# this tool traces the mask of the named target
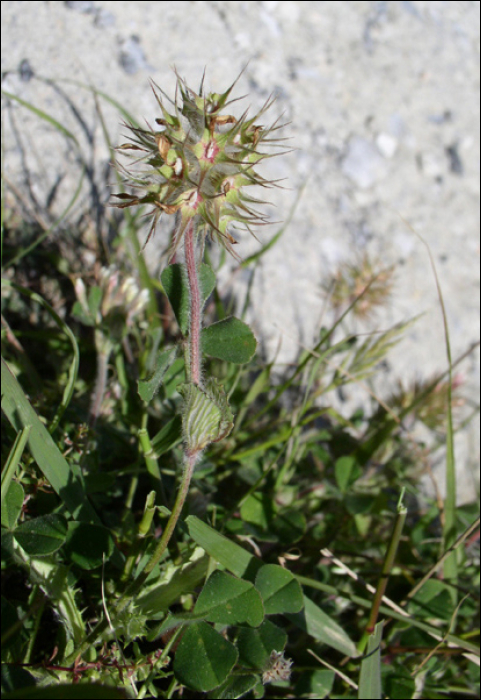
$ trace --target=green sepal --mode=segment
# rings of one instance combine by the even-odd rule
[[[183,420],[183,428],[184,438],[188,451],[192,453],[199,452],[213,442],[218,442],[224,438],[231,432],[233,425],[233,416],[223,387],[213,378],[209,378],[204,387],[191,383],[180,384],[177,388],[184,399]]]

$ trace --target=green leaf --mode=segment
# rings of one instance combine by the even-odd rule
[[[330,670],[317,670],[302,673],[298,681],[295,686],[294,693],[295,697],[325,698],[331,693],[335,677],[335,672]],[[406,698],[411,696],[402,696]]]
[[[210,693],[210,698],[213,700],[234,700],[238,698],[242,698],[258,684],[259,680],[258,676],[251,674],[244,674],[240,675],[231,675],[221,686]]]
[[[376,501],[375,497],[373,495],[362,493],[351,493],[344,498],[344,504],[349,513],[354,516],[363,515],[370,513],[375,505]]]
[[[450,592],[450,587],[445,583],[439,580],[429,579],[415,595],[410,602],[409,610],[413,615],[419,619],[424,618],[432,618],[444,620],[449,620],[453,613],[453,604]]]
[[[237,645],[241,661],[247,665],[260,670],[264,668],[269,658],[272,651],[282,651],[285,647],[287,643],[287,633],[269,620],[264,620],[263,624],[258,628],[254,629],[244,628],[240,629],[238,634]]]
[[[380,663],[380,646],[382,637],[383,623],[378,623],[375,628],[373,634],[369,635],[366,653],[361,662],[360,676],[358,692],[358,698],[364,700],[381,700],[382,697]]]
[[[114,550],[114,542],[112,536],[107,528],[86,523],[74,522],[70,522],[68,528],[68,536],[64,549],[73,562],[74,562],[84,569],[90,570],[98,567],[102,565],[104,556],[108,560]]]
[[[238,657],[237,649],[219,633],[205,622],[201,621],[188,626],[181,639],[176,652],[173,668],[176,677],[181,683],[198,692],[208,692],[225,682],[236,662]]]
[[[26,553],[30,556],[44,556],[52,553],[58,550],[65,541],[67,533],[67,521],[63,516],[56,514],[51,514],[32,519],[20,524],[14,531],[14,538]]]
[[[32,425],[28,440],[28,447],[40,469],[72,515],[79,520],[85,520],[93,522],[101,522],[88,500],[82,482],[82,475],[78,466],[72,463],[67,463],[51,436],[35,412],[18,382],[2,357],[1,364],[1,378],[3,394],[2,399],[2,409],[14,429],[18,432],[28,425]]]
[[[198,544],[215,560],[238,577],[253,579],[255,574],[262,564],[252,555],[247,551],[238,545],[232,542],[195,516],[188,516],[185,521],[192,539]]]
[[[157,357],[155,369],[148,379],[139,380],[138,385],[138,392],[141,399],[147,403],[151,401],[162,383],[162,381],[167,370],[173,363],[175,359],[177,351],[175,347],[161,352]]]
[[[401,700],[405,698],[411,698],[414,696],[415,688],[415,679],[409,675],[407,671],[403,674],[401,669],[397,672],[383,674],[382,679],[385,695],[392,700]]]
[[[163,379],[163,392],[166,399],[172,398],[177,392],[177,386],[186,379],[184,358],[178,357],[173,363],[166,372]]]
[[[11,481],[4,502],[1,509],[1,525],[9,529],[13,529],[15,526],[22,509],[24,498],[24,491],[22,485],[15,481]]]
[[[317,640],[329,646],[350,657],[357,657],[358,653],[354,644],[349,638],[342,628],[330,617],[325,613],[312,601],[308,597],[304,595],[304,608],[300,613],[294,614],[287,614],[288,619]]]
[[[77,341],[72,331],[65,322],[45,300],[42,296],[26,288],[9,281],[7,284],[21,294],[28,297],[32,301],[41,305],[59,328],[66,336],[72,348],[73,353],[68,372],[68,379],[64,388],[62,398],[48,429],[51,435],[56,430],[73,396],[74,390],[79,368],[80,356]]]
[[[264,602],[265,610],[266,614],[295,613],[301,611],[304,605],[302,590],[300,585],[292,573],[278,565],[268,564],[261,567],[256,576],[255,585],[261,595]]]
[[[198,270],[198,275],[201,298],[201,307],[203,308],[208,298],[215,288],[216,284],[216,277],[212,268],[207,263],[200,263]]]
[[[348,489],[361,475],[362,471],[357,463],[355,458],[352,455],[340,457],[335,464],[335,475],[338,486],[342,493],[345,493]]]
[[[92,286],[89,291],[88,298],[88,304],[90,313],[95,322],[99,314],[99,310],[102,302],[103,296],[102,289],[98,286]]]
[[[195,614],[203,614],[206,620],[210,622],[232,625],[242,625],[246,624],[252,627],[258,627],[264,619],[264,611],[260,595],[251,583],[233,576],[217,569],[210,576],[200,594],[195,607]]]
[[[289,546],[301,539],[305,532],[307,526],[305,516],[297,510],[285,508],[275,516],[271,524],[271,529],[277,536],[278,540],[282,543],[284,547]]]
[[[84,325],[92,327],[95,326],[95,318],[89,313],[87,313],[82,304],[77,300],[72,307],[71,313],[72,317]]]
[[[2,466],[1,483],[1,495],[2,517],[2,525],[3,523],[3,507],[6,495],[9,489],[26,445],[31,430],[31,426],[27,426],[17,434],[16,438],[3,467]],[[23,489],[22,491],[22,499],[23,497]]]
[[[187,612],[179,612],[175,614],[169,611],[162,621],[149,635],[149,640],[157,639],[165,635],[170,635],[170,633],[180,627],[189,625],[203,620],[202,618],[198,619],[193,613]]]
[[[259,491],[251,494],[242,503],[240,511],[242,520],[255,525],[264,530],[267,530],[274,516],[274,505],[272,497],[269,494]]]
[[[161,275],[161,281],[177,320],[180,330],[185,337],[188,334],[190,313],[190,296],[188,282],[184,266],[179,263],[174,263],[165,268]],[[210,266],[202,262],[198,268],[198,277],[201,300],[202,308],[215,287],[216,281],[215,274]]]
[[[17,658],[21,655],[28,638],[26,631],[25,621],[21,619],[24,615],[20,606],[14,605],[2,595],[1,600],[1,625],[2,647],[2,661],[12,658]],[[21,683],[25,680],[24,685],[29,685],[28,681],[16,672],[26,670],[13,665],[1,663],[1,683],[2,699],[6,690],[12,690],[17,687],[22,687]],[[4,532],[2,529],[2,542],[4,538]],[[11,533],[7,533],[8,537],[12,537]]]
[[[2,663],[1,668],[1,696],[6,698],[6,694],[17,689],[20,691],[27,687],[37,685],[34,677],[30,672],[23,668],[13,665]],[[3,602],[3,598],[2,601],[2,628],[4,615]]]
[[[256,350],[257,342],[254,335],[248,325],[234,317],[229,317],[203,329],[201,333],[201,343],[203,352],[212,357],[237,364],[244,364],[251,360]]]
[[[89,291],[87,300],[88,308],[87,310],[82,303],[78,301],[75,302],[72,308],[72,315],[79,321],[85,325],[93,327],[97,324],[99,316],[99,311],[103,297],[102,289],[98,286],[92,286]]]
[[[168,298],[177,320],[179,327],[184,335],[188,333],[189,317],[189,311],[190,305],[188,284],[186,278],[185,268],[179,263],[175,263],[166,267],[161,274],[161,281],[165,292]]]
[[[1,560],[3,565],[7,566],[13,563],[14,558],[14,554],[15,544],[13,538],[13,533],[5,528],[1,528]]]
[[[179,443],[182,439],[182,421],[181,416],[175,416],[152,438],[151,445],[157,458],[169,451]]]
[[[93,472],[85,475],[85,486],[88,494],[92,494],[102,492],[104,493],[109,491],[114,485],[117,479],[115,472],[111,472],[107,473],[103,472]]]
[[[76,646],[85,638],[86,628],[83,622],[81,613],[76,603],[74,590],[69,581],[70,567],[60,564],[57,555],[44,556],[36,558],[26,556],[22,548],[14,541],[15,554],[18,562],[19,557],[23,560],[24,566],[28,567],[29,579],[32,584],[39,585],[49,598],[59,617],[68,637]]]
[[[150,618],[159,617],[159,613],[165,612],[174,602],[178,601],[181,595],[192,591],[204,581],[208,571],[210,560],[201,547],[197,547],[184,564],[171,565],[163,572],[161,580],[154,583],[150,586],[145,585],[143,591],[136,600],[137,609]],[[156,630],[153,638],[157,638],[158,634]]]

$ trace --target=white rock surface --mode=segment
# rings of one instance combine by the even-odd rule
[[[251,321],[260,335],[265,353],[272,358],[282,337],[279,361],[293,359],[301,343],[312,344],[323,305],[321,283],[339,262],[366,251],[397,267],[395,293],[388,311],[377,319],[377,328],[421,313],[425,314],[392,356],[379,393],[386,394],[394,378],[424,377],[446,368],[446,353],[438,297],[428,255],[413,229],[429,244],[439,275],[447,309],[454,359],[479,338],[479,2],[239,2],[137,2],[2,2],[2,88],[55,117],[80,140],[87,160],[95,164],[100,183],[109,159],[91,94],[74,82],[88,84],[110,96],[139,119],[153,120],[157,114],[149,77],[171,95],[175,83],[173,63],[189,84],[198,85],[205,65],[207,87],[220,92],[246,67],[235,93],[249,95],[247,102],[257,110],[272,91],[279,97],[272,117],[284,111],[294,152],[266,164],[265,176],[287,178],[288,191],[273,192],[273,218],[286,218],[302,184],[308,180],[291,223],[278,243],[263,260],[257,275]],[[10,182],[23,186],[22,166],[28,163],[33,193],[41,205],[51,197],[48,213],[53,217],[62,211],[78,181],[79,164],[71,143],[14,101],[4,101],[4,171]],[[479,433],[474,422],[458,445],[460,501],[473,499],[479,456]],[[479,355],[475,353],[458,368],[465,378],[464,394],[474,401],[479,401]],[[121,140],[120,115],[113,105],[100,96],[101,111],[114,142]],[[247,238],[238,246],[241,254],[248,255],[259,245]],[[246,287],[246,277],[238,276],[240,294]],[[155,245],[160,247],[162,236],[157,232]],[[69,215],[79,215],[80,202]],[[148,259],[156,260],[153,246]]]

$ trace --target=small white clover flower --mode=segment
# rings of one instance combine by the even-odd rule
[[[83,311],[86,315],[90,314],[90,310],[87,297],[86,286],[81,278],[76,278],[74,281],[74,288],[77,299]]]
[[[77,301],[73,309],[73,314],[83,323],[90,326],[94,326],[113,338],[121,339],[128,331],[136,317],[140,315],[148,303],[149,293],[147,289],[141,289],[133,277],[122,278],[120,271],[114,266],[100,268],[98,276],[98,284],[91,287],[87,293],[86,285],[81,278],[73,280]]]
[[[147,289],[141,290],[136,280],[132,277],[121,278],[119,270],[113,264],[109,267],[100,269],[100,288],[102,292],[102,300],[100,306],[101,314],[104,319],[114,312],[124,318],[127,326],[131,325],[133,319],[139,315],[148,302],[149,294]]]
[[[293,661],[284,657],[284,651],[277,651],[273,650],[271,653],[265,669],[262,676],[262,680],[263,684],[279,681],[288,681],[290,677]]]

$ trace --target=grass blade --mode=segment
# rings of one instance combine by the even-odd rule
[[[3,509],[4,500],[13,476],[15,473],[22,455],[30,433],[31,425],[28,425],[19,432],[11,449],[2,472],[1,481],[1,504]]]
[[[454,433],[452,411],[452,388],[453,366],[449,329],[445,305],[437,270],[431,250],[428,244],[420,234],[414,230],[411,225],[403,220],[423,244],[427,251],[435,280],[443,322],[448,369],[447,414],[446,455],[446,495],[444,503],[443,540],[443,550],[448,551],[455,541],[456,537],[456,476],[454,446]],[[458,568],[456,555],[454,551],[445,561],[443,571],[444,577],[453,583],[452,590],[453,602],[457,601],[456,586],[458,579]]]
[[[369,636],[367,648],[367,652],[361,664],[358,698],[365,700],[380,700],[382,697],[380,663],[380,645],[382,637],[383,623],[378,623],[375,628],[374,632]]]
[[[329,646],[350,657],[357,657],[358,653],[354,644],[349,638],[342,628],[328,615],[321,610],[315,603],[306,596],[304,596],[304,609],[299,613],[285,615],[289,620],[305,631],[316,640]]]
[[[403,612],[398,612],[394,609],[385,605],[381,605],[380,612],[387,618],[391,618],[405,624],[408,622],[411,626],[423,631],[430,635],[433,639],[442,640],[453,646],[456,646],[474,655],[479,658],[479,644],[463,637],[449,633],[445,634],[436,626],[417,619],[416,617]],[[372,605],[372,600],[364,598],[349,591],[323,583],[307,577],[296,575],[297,580],[305,587],[310,587],[322,591],[328,595],[341,598],[349,601],[353,604],[364,609],[370,609]]]
[[[85,173],[85,166],[82,170],[77,186],[72,197],[64,210],[53,224],[41,234],[28,246],[23,249],[10,260],[6,263],[5,267],[11,266],[15,264],[24,257],[29,254],[49,236],[62,222],[66,217],[78,198],[81,192]]]
[[[30,103],[9,92],[2,90],[2,94],[6,97],[17,102],[48,123],[73,142],[78,146],[80,146],[75,136],[65,127],[59,122],[48,114]]]
[[[2,401],[2,409],[14,429],[18,432],[24,429],[27,425],[31,425],[31,430],[28,440],[29,449],[40,469],[62,500],[69,511],[76,519],[101,525],[101,521],[86,496],[82,481],[80,470],[77,465],[67,463],[48,431],[42,423],[25,395],[20,385],[2,357],[1,362],[1,378],[3,390]]]
[[[73,356],[68,373],[68,380],[63,392],[61,402],[49,427],[49,432],[52,434],[58,426],[62,417],[72,398],[79,368],[80,356],[77,342],[73,333],[67,324],[63,321],[49,304],[38,294],[7,280],[1,280],[6,284],[25,296],[38,303],[46,310],[58,326],[66,335],[72,347],[73,352]]]

